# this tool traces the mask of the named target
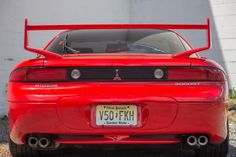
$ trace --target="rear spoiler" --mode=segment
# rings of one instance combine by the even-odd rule
[[[173,57],[178,58],[187,58],[191,56],[192,54],[203,51],[211,48],[211,38],[210,23],[210,19],[208,18],[207,17],[206,24],[88,24],[63,25],[29,25],[27,19],[25,19],[24,41],[24,46],[25,50],[36,53],[40,55],[42,55],[46,58],[62,58],[64,57],[60,55],[49,51],[30,47],[28,44],[28,32],[31,31],[52,30],[69,30],[90,29],[178,29],[199,30],[205,30],[206,32],[206,45],[202,47],[193,49],[175,54]]]

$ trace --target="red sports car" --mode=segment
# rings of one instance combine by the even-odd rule
[[[88,148],[94,146],[101,148],[112,147],[112,148],[129,147],[133,148],[144,147],[172,146],[173,145],[180,149],[189,149],[196,152],[197,157],[226,157],[228,149],[227,98],[228,91],[226,74],[222,67],[213,61],[201,56],[197,53],[209,49],[211,45],[209,18],[206,24],[116,24],[84,25],[29,25],[25,19],[25,36],[24,45],[26,50],[38,54],[37,58],[25,61],[16,66],[10,75],[8,88],[10,149],[13,157],[26,157],[39,156],[42,151],[56,151],[63,147],[72,146],[83,148]],[[42,30],[64,30],[50,41],[43,50],[30,47],[28,43],[28,32]],[[198,48],[192,48],[188,42],[176,32],[172,31],[178,29],[199,30],[206,31],[206,46]]]

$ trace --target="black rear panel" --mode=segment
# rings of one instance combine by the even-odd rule
[[[72,81],[152,81],[165,80],[167,76],[166,68],[152,67],[75,67],[69,69],[69,79]],[[163,70],[165,74],[163,78],[159,79],[156,79],[154,76],[154,72],[157,68]],[[80,70],[81,74],[80,78],[78,79],[73,79],[70,74],[73,69],[77,69]]]

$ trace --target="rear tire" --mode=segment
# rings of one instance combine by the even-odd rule
[[[11,153],[13,157],[40,157],[40,151],[32,149],[32,148],[27,145],[19,145],[15,144],[10,138],[9,143],[9,148]]]
[[[229,130],[228,128],[228,133],[227,137],[223,143],[219,144],[214,144],[216,145],[209,144],[206,146],[200,148],[197,152],[197,157],[226,157],[228,153],[229,145]]]

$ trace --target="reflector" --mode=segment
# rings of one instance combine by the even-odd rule
[[[80,70],[76,69],[73,69],[71,72],[71,76],[73,79],[77,79],[80,78],[81,75]]]
[[[160,79],[163,78],[164,74],[163,70],[161,69],[156,69],[154,72],[154,76],[156,79]]]

